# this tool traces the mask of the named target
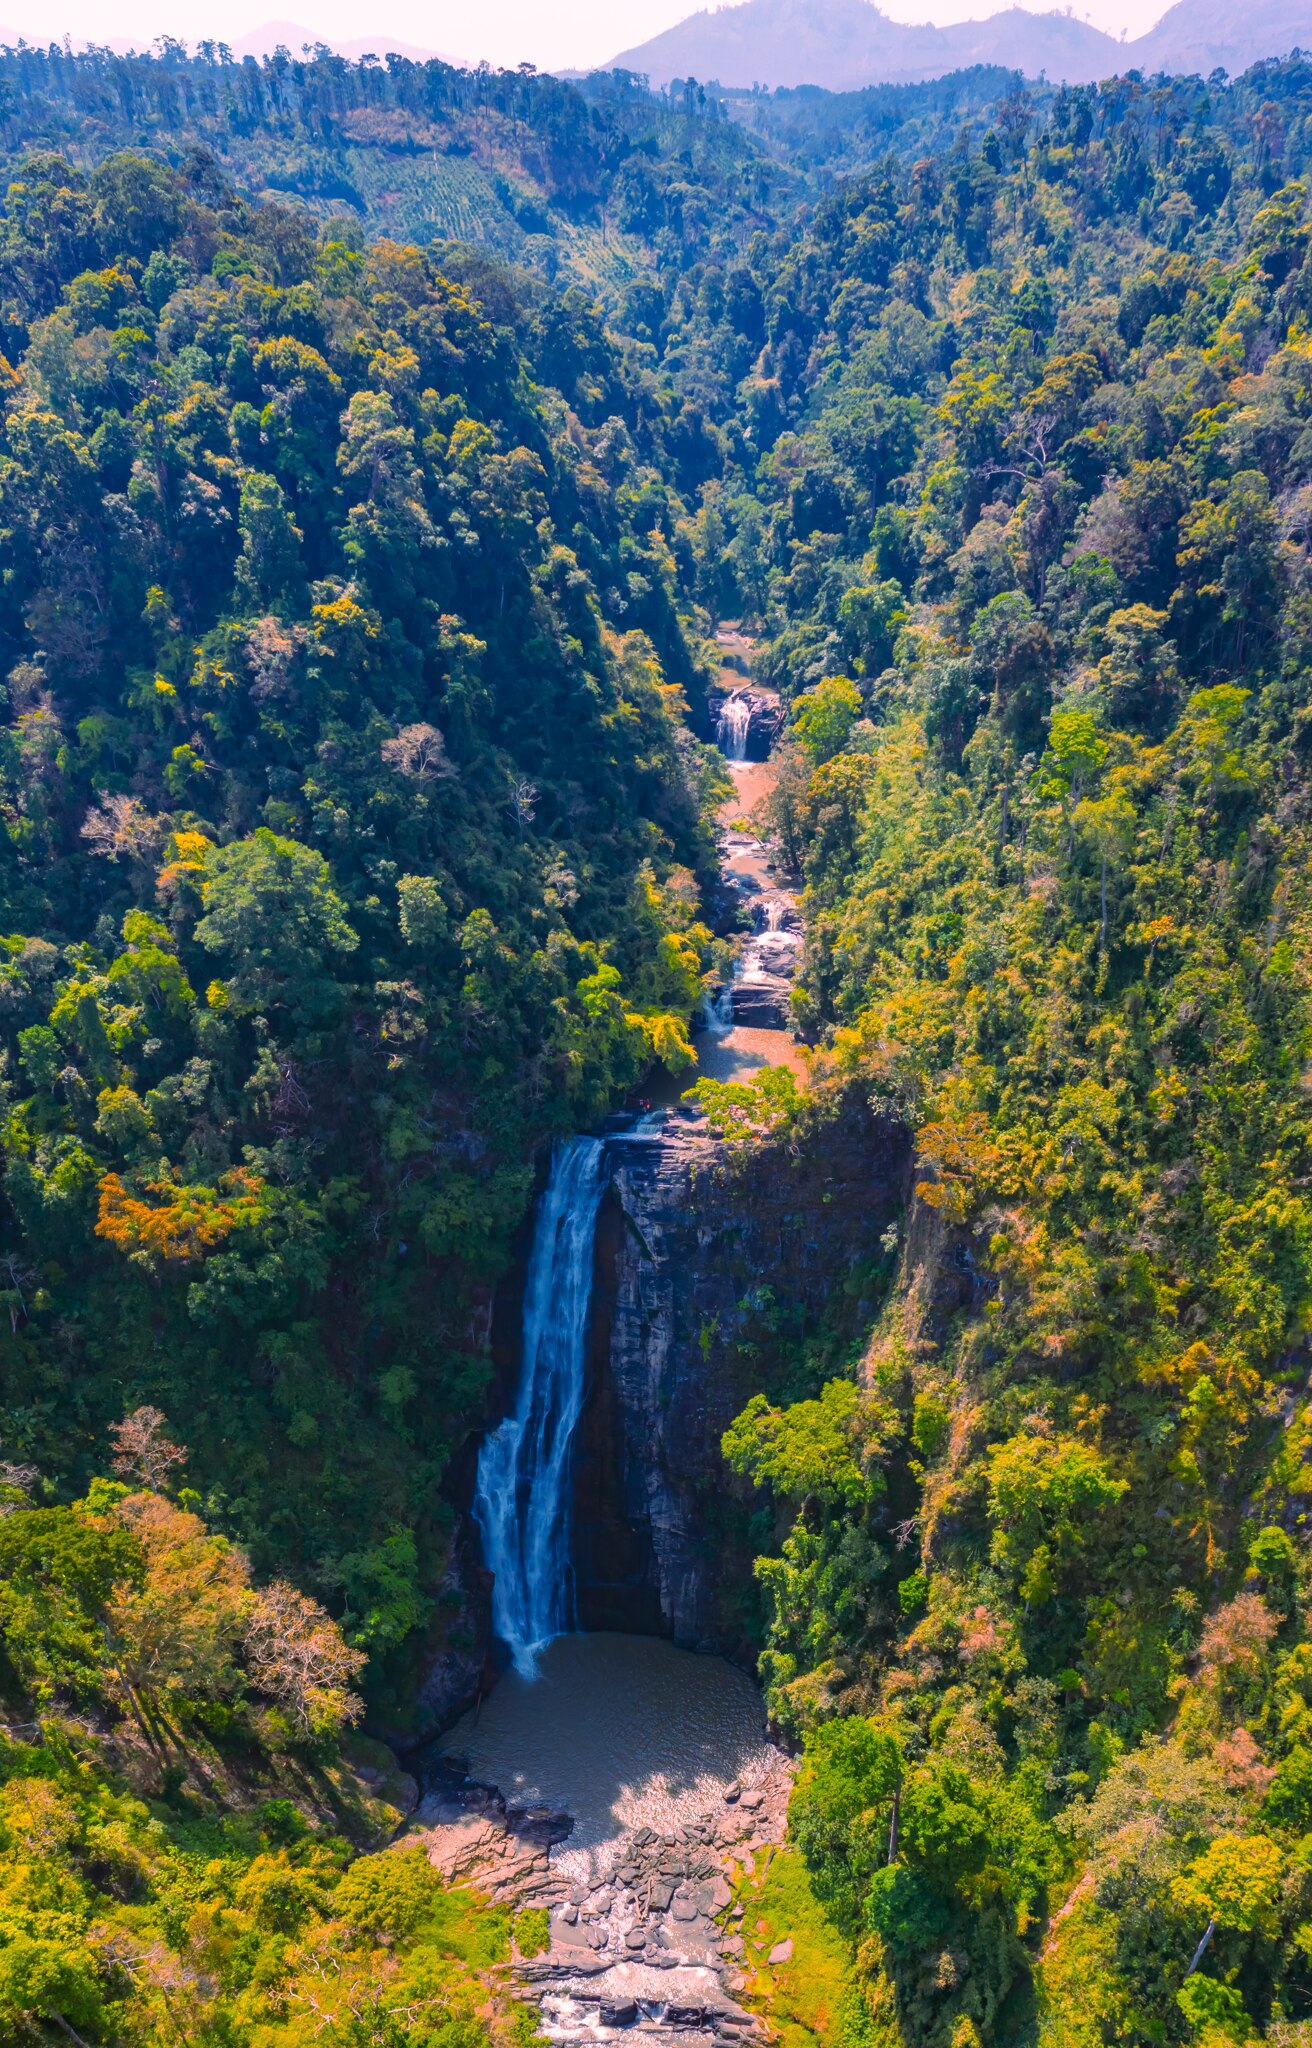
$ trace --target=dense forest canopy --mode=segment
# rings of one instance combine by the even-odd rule
[[[6,56],[7,105],[0,285],[4,1044],[6,1493],[0,1559],[6,1686],[42,1741],[5,1739],[0,2016],[40,2038],[174,2039],[163,1981],[186,1983],[188,2040],[313,2039],[308,1954],[389,2042],[423,1990],[434,2040],[505,2035],[481,1976],[509,1937],[472,1934],[437,1893],[377,1906],[338,1884],[350,1828],[277,1776],[338,1767],[353,1688],[397,1716],[418,1656],[443,1633],[444,1468],[483,1413],[487,1295],[524,1213],[542,1138],[590,1124],[659,1062],[677,1074],[715,949],[705,917],[715,868],[704,636],[719,619],[748,620],[791,718],[767,825],[805,881],[809,946],[797,1014],[819,1049],[797,1143],[857,1090],[916,1132],[917,1160],[886,1314],[841,1375],[760,1349],[761,1389],[725,1438],[725,1460],[760,1538],[761,1664],[776,1722],[805,1749],[792,1830],[816,1895],[852,1949],[842,2048],[1307,2041],[1312,2024],[1312,1671],[1306,1519],[1312,1503],[1308,671],[1312,660],[1312,63],[1298,57],[1231,81],[1122,79],[1066,92],[1002,81],[961,133],[941,83],[894,110],[924,146],[853,165],[850,127],[794,94],[733,125],[692,104],[652,115],[644,95],[388,65],[350,84],[407,123],[474,107],[560,149],[555,219],[593,222],[642,189],[656,210],[622,224],[645,260],[586,293],[521,246],[392,241],[347,193],[342,215],[242,194],[193,128],[241,126],[305,146],[345,68],[60,57]],[[281,1584],[338,1680],[334,1710],[299,1728],[262,1648]],[[145,1694],[117,1654],[202,1557],[219,1591],[204,1640],[171,1622]],[[178,1733],[275,1804],[202,1824],[179,1786]],[[119,1418],[159,1409],[188,1437],[187,1489],[168,1457],[104,1478]],[[159,1812],[121,1787],[155,1746],[174,1763]],[[104,131],[53,133],[95,83]]]

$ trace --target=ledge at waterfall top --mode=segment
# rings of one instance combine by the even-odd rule
[[[590,1312],[596,1216],[602,1193],[602,1143],[581,1137],[558,1146],[537,1215],[527,1274],[523,1321],[523,1359],[516,1408],[485,1440],[479,1459],[474,1514],[482,1536],[485,1563],[493,1574],[492,1611],[494,1633],[508,1647],[516,1670],[525,1677],[535,1676],[537,1655],[547,1642],[574,1625],[574,1600],[569,1548],[569,1511],[572,1445],[583,1401],[586,1339]]]

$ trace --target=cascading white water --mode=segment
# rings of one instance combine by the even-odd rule
[[[732,1029],[734,1024],[733,989],[731,984],[725,984],[714,998],[709,999],[706,1006],[707,1029],[721,1036]]]
[[[583,1401],[596,1219],[603,1188],[603,1144],[596,1139],[577,1138],[558,1145],[536,1218],[526,1278],[523,1318],[523,1359],[516,1408],[485,1440],[479,1456],[474,1512],[483,1540],[484,1561],[494,1575],[491,1604],[494,1632],[508,1647],[516,1670],[525,1677],[535,1677],[538,1651],[574,1624],[574,1600],[569,1548],[571,1452]]]
[[[736,694],[726,699],[721,708],[717,725],[717,741],[729,761],[745,762],[747,758],[747,745],[753,707],[749,698]]]

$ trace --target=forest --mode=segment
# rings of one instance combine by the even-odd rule
[[[707,710],[714,627],[746,621],[789,718],[764,828],[803,883],[808,943],[795,1013],[814,1051],[809,1088],[761,1111],[810,1146],[855,1095],[904,1122],[916,1145],[886,1307],[849,1358],[785,1400],[770,1372],[723,1441],[726,1470],[759,1531],[760,1670],[774,1724],[801,1755],[789,1833],[848,1969],[822,2048],[1050,2048],[1312,2042],[1312,1145],[1312,60],[1296,57],[1231,80],[1121,78],[1078,91],[981,76],[867,95],[680,96],[428,66],[73,57],[56,49],[0,57],[0,579],[0,1114],[4,1420],[0,1488],[0,2034],[101,2043],[525,2043],[533,2026],[497,1972],[536,1936],[381,1846],[397,1816],[351,1789],[371,1728],[405,1729],[423,1655],[444,1638],[453,1511],[442,1480],[486,1416],[490,1303],[522,1229],[542,1144],[693,1068],[689,1033],[723,961],[711,914],[724,783]],[[387,233],[354,169],[322,182],[366,102],[382,149],[424,118],[434,159],[520,167],[467,185],[467,218]]]

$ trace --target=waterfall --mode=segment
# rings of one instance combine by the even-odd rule
[[[729,761],[742,762],[747,761],[747,744],[752,714],[752,703],[749,697],[736,693],[724,701],[720,712],[717,727],[717,740]]]
[[[569,1549],[571,1453],[583,1400],[592,1283],[595,1223],[602,1192],[603,1144],[595,1139],[577,1138],[557,1146],[535,1223],[527,1272],[523,1317],[523,1361],[515,1411],[485,1438],[479,1457],[474,1514],[482,1535],[485,1564],[493,1573],[492,1612],[494,1632],[509,1648],[516,1671],[534,1677],[538,1650],[574,1624],[574,1601]]]
[[[725,984],[714,998],[708,1000],[706,1007],[706,1028],[721,1036],[733,1029],[734,1020],[732,984]]]

